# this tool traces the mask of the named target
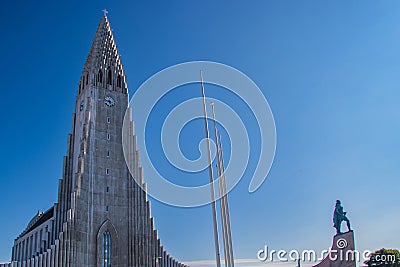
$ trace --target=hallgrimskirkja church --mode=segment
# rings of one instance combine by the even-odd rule
[[[166,252],[161,244],[151,216],[149,202],[146,192],[136,183],[128,169],[124,156],[122,142],[122,131],[125,112],[128,106],[128,92],[125,73],[106,13],[101,19],[91,48],[82,72],[77,93],[75,111],[72,118],[72,130],[68,137],[67,154],[64,158],[62,179],[59,180],[58,201],[45,212],[38,212],[13,243],[11,263],[0,263],[0,267],[120,267],[185,267]],[[132,164],[136,180],[144,181],[133,129],[133,124],[131,121],[128,134],[132,141],[129,164]]]

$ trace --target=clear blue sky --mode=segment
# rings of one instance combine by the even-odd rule
[[[137,1],[100,1],[7,1],[2,4],[0,49],[2,53],[1,78],[2,118],[0,136],[1,153],[0,242],[0,262],[9,260],[13,240],[24,228],[37,211],[49,208],[57,200],[58,180],[62,174],[62,167],[79,78],[103,10],[106,6],[127,75],[129,89],[132,94],[139,85],[156,72],[171,65],[192,60],[209,60],[228,64],[244,72],[258,84],[268,100],[275,117],[278,140],[275,161],[267,180],[259,190],[252,194],[246,192],[251,177],[245,177],[229,195],[235,258],[255,260],[257,251],[266,244],[276,249],[326,249],[334,232],[331,219],[335,199],[341,199],[355,230],[357,248],[362,249],[399,248],[400,196],[400,2],[368,0],[352,1],[218,1],[148,1],[140,5]],[[180,260],[190,261],[214,259],[210,207],[188,209],[176,208],[152,201],[152,213],[162,241],[169,252]],[[185,149],[190,149],[190,142],[183,138]]]

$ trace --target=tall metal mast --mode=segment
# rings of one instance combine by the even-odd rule
[[[201,86],[202,92],[203,107],[204,121],[206,140],[207,151],[208,163],[208,168],[210,184],[211,198],[212,213],[213,223],[214,236],[214,240],[216,259],[216,265],[217,267],[221,267],[218,236],[218,231],[216,211],[216,205],[214,187],[213,181],[214,182],[213,176],[211,156],[209,137],[208,123],[207,119],[207,115],[205,95],[204,85],[203,80],[202,71],[200,71]]]
[[[211,103],[213,123],[214,125],[214,133],[217,152],[217,171],[219,178],[220,207],[221,211],[221,217],[224,247],[225,267],[234,267],[234,260],[231,235],[229,211],[226,187],[225,173],[223,161],[222,150],[221,138],[218,131],[217,131],[215,115],[214,105],[215,104]]]
[[[234,260],[233,249],[231,232],[230,223],[230,218],[228,200],[228,196],[226,190],[226,184],[225,169],[222,154],[223,156],[223,152],[221,138],[219,131],[218,134],[218,143],[220,154],[220,162],[219,160],[221,171],[221,185],[223,192],[223,196],[222,198],[224,202],[225,209],[225,213],[226,217],[225,216],[226,226],[226,235],[228,246],[231,267],[234,267]]]

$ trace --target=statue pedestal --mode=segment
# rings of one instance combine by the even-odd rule
[[[330,253],[328,253],[326,257],[319,263],[312,267],[356,267],[355,243],[354,242],[354,231],[350,231],[340,234],[334,235],[333,242]]]

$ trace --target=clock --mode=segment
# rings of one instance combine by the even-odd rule
[[[107,96],[106,98],[105,96],[104,102],[106,106],[110,107],[115,105],[115,101],[111,96]]]
[[[82,111],[84,107],[84,102],[83,99],[80,105],[80,109],[79,107],[80,111]]]

